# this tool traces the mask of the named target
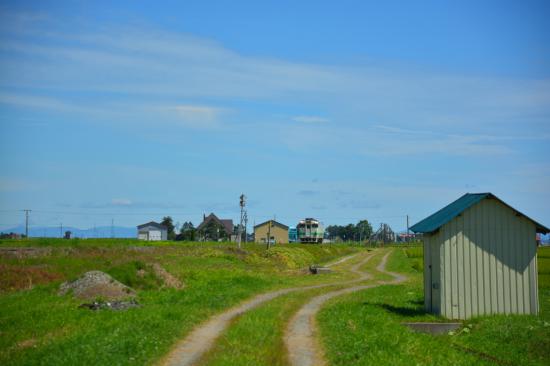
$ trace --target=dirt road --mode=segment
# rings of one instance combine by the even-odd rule
[[[355,279],[346,281],[326,283],[315,285],[282,289],[258,295],[213,317],[197,327],[173,348],[171,352],[159,364],[166,366],[189,366],[197,364],[203,355],[215,344],[216,340],[227,328],[233,319],[260,305],[278,297],[292,292],[303,291],[331,286],[346,286],[365,281],[371,278],[370,274],[359,269],[370,260],[375,252],[371,252],[345,257],[327,266],[336,266],[348,261],[359,255],[364,255],[363,259],[350,267],[349,271],[358,275]],[[315,297],[298,312],[291,322],[285,340],[291,356],[290,360],[293,365],[321,365],[316,361],[324,359],[315,340],[314,334],[315,330],[314,317],[317,312],[325,301],[332,297],[366,288],[372,287],[377,285],[362,285],[329,292],[323,295]],[[384,272],[385,263],[390,253],[389,251],[381,261],[378,270]]]
[[[167,366],[190,366],[196,364],[200,359],[214,344],[217,339],[229,325],[234,318],[266,302],[283,295],[293,292],[302,291],[336,285],[351,284],[368,279],[368,274],[361,273],[356,269],[369,260],[373,254],[368,252],[365,258],[358,264],[352,267],[351,271],[360,275],[360,277],[353,280],[334,283],[326,283],[317,285],[289,288],[273,291],[258,295],[248,300],[213,317],[193,330],[190,334],[176,345],[173,349],[160,363],[160,365]],[[335,266],[347,261],[361,254],[347,256],[326,266],[328,267]]]
[[[315,297],[302,307],[291,320],[287,328],[284,341],[288,352],[289,363],[293,366],[319,366],[326,365],[324,355],[317,336],[318,332],[315,319],[318,312],[326,301],[332,298],[357,291],[375,287],[384,284],[393,284],[405,281],[406,277],[395,273],[386,271],[385,268],[391,250],[382,259],[380,263],[377,267],[378,271],[388,274],[395,278],[391,281],[380,281],[375,284],[355,286],[325,293]],[[362,278],[367,279],[370,275],[359,271],[361,264],[353,266],[352,271],[362,273]]]

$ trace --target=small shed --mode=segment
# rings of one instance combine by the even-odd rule
[[[156,222],[151,221],[147,223],[137,226],[138,234],[138,239],[141,240],[152,241],[156,241],[167,240],[168,229],[167,227]]]
[[[537,254],[536,233],[549,233],[549,229],[526,216],[490,193],[469,193],[411,227],[412,231],[423,234],[424,248],[424,293],[426,310],[452,319],[466,319],[474,316],[496,314],[537,314],[539,310],[537,280]]]
[[[274,220],[270,220],[254,226],[254,232],[255,242],[260,243],[267,243],[267,239],[270,235],[270,243],[273,244],[277,243],[282,244],[287,244],[289,241],[289,227],[285,225]]]

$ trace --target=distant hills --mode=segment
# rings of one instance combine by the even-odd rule
[[[137,230],[134,226],[133,228],[114,226],[112,229],[111,226],[100,226],[95,228],[81,229],[74,227],[63,227],[62,234],[59,227],[29,227],[29,237],[60,237],[64,235],[65,231],[71,231],[73,238],[110,238],[112,235],[111,230],[113,229],[115,239],[116,238],[135,238],[137,235]],[[25,234],[25,227],[21,225],[16,227],[1,229],[0,232],[7,233],[11,232],[21,234]]]

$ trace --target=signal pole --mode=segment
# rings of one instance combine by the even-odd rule
[[[245,219],[245,212],[246,198],[244,194],[241,194],[240,199],[240,223],[238,229],[237,238],[238,248],[241,248],[241,244],[243,228],[243,222]]]
[[[26,220],[25,223],[25,235],[27,239],[28,237],[28,231],[29,213],[33,210],[28,209],[25,209],[21,211],[24,211],[25,213]]]

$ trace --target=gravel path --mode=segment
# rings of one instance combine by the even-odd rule
[[[370,253],[359,263],[351,267],[351,271],[360,275],[357,279],[347,281],[328,283],[316,285],[283,289],[258,295],[250,299],[211,318],[206,322],[200,325],[196,328],[181,341],[174,348],[159,364],[166,366],[190,366],[196,364],[200,359],[214,344],[217,339],[229,325],[234,318],[262,304],[275,298],[292,292],[308,290],[330,286],[351,284],[369,279],[369,275],[358,270],[358,268],[364,264],[372,257],[373,253]],[[358,254],[345,257],[327,266],[333,266],[344,262],[358,255]]]
[[[405,276],[391,272],[385,271],[387,260],[392,251],[389,251],[382,259],[377,267],[378,271],[388,274],[395,278],[391,281],[380,281],[375,284],[355,286],[334,291],[329,292],[315,297],[302,307],[291,320],[287,328],[284,339],[288,354],[289,362],[291,366],[320,366],[327,365],[321,348],[318,343],[317,336],[317,329],[315,319],[316,315],[326,301],[332,298],[357,291],[375,287],[384,284],[394,284],[402,282],[407,279]],[[353,272],[360,273],[363,280],[370,277],[368,274],[359,270],[360,266],[372,257],[367,257],[366,260],[352,267]]]

